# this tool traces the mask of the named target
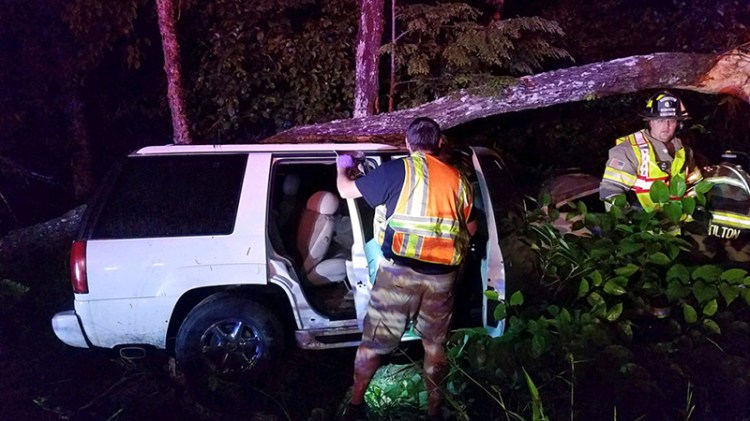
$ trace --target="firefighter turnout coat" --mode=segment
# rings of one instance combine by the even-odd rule
[[[641,206],[647,211],[653,211],[657,206],[651,201],[649,193],[651,187],[655,181],[660,180],[668,184],[671,176],[676,175],[684,176],[688,185],[692,185],[701,180],[701,172],[693,163],[692,151],[683,145],[679,138],[675,137],[672,141],[675,150],[674,157],[670,155],[666,145],[662,142],[650,138],[645,128],[637,132],[617,139],[616,146],[609,150],[609,156],[600,187],[600,199],[608,200],[617,195],[633,191]]]

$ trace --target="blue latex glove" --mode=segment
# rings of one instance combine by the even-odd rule
[[[337,164],[337,168],[347,169],[351,168],[355,166],[354,159],[351,155],[347,154],[341,154],[343,155],[338,155],[337,158],[336,162]]]

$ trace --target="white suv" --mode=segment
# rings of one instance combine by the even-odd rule
[[[74,347],[115,349],[125,358],[136,358],[155,348],[173,353],[182,369],[223,374],[241,374],[270,364],[293,337],[300,348],[319,349],[358,345],[361,335],[362,306],[354,306],[359,297],[366,299],[376,259],[372,245],[374,212],[363,200],[342,200],[336,193],[335,154],[360,151],[366,155],[360,168],[365,171],[388,160],[405,156],[406,150],[380,144],[287,144],[273,145],[169,146],[143,148],[127,157],[123,165],[109,177],[87,209],[78,239],[71,248],[71,263],[74,309],[57,313],[51,322],[58,339]],[[506,291],[506,271],[499,238],[506,242],[507,216],[520,211],[522,204],[498,155],[489,149],[476,148],[463,152],[475,186],[477,217],[483,228],[475,237],[459,285],[456,322],[461,325],[485,325],[499,334],[503,323],[493,319],[493,300],[488,303],[483,291],[494,287],[502,298]]]

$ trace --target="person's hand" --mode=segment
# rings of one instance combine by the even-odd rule
[[[342,154],[337,156],[336,165],[337,163],[337,168],[345,169],[349,169],[355,166],[354,158],[350,155],[348,154]]]

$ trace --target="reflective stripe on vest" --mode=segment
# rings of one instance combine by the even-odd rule
[[[650,189],[654,181],[660,180],[669,185],[670,173],[664,172],[658,167],[656,155],[651,144],[646,138],[643,130],[642,130],[615,141],[617,144],[628,141],[633,149],[638,162],[638,173],[632,189],[644,209],[649,212],[654,210],[658,206],[650,199]],[[684,147],[677,151],[671,165],[671,174],[686,176],[686,158],[685,153],[686,149]],[[681,198],[672,197],[672,200],[678,200]]]
[[[734,228],[745,229],[750,229],[750,217],[742,214],[726,211],[713,210],[711,212],[714,223]]]
[[[395,211],[388,220],[388,226],[393,230],[392,252],[396,255],[426,262],[447,265],[458,265],[462,260],[465,248],[468,243],[468,234],[465,228],[471,202],[466,182],[457,170],[432,156],[417,152],[404,160],[405,170],[405,178]]]

